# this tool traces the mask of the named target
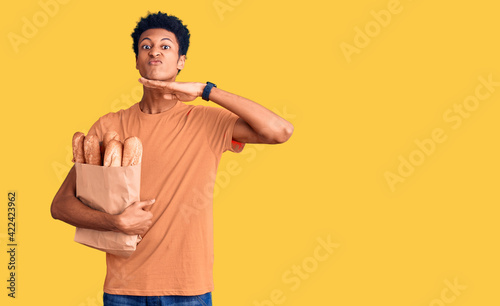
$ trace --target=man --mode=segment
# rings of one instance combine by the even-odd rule
[[[144,237],[135,251],[128,259],[106,253],[107,272],[104,287],[104,305],[144,305],[151,302],[161,301],[162,305],[176,305],[189,302],[193,305],[211,305],[211,293],[214,289],[212,273],[213,261],[213,231],[212,204],[216,170],[222,153],[227,150],[238,152],[242,150],[245,143],[264,143],[273,144],[287,142],[293,131],[292,124],[257,103],[217,88],[214,84],[193,82],[185,83],[175,82],[177,74],[184,68],[190,35],[187,29],[178,18],[159,12],[140,19],[132,35],[137,68],[142,77],[139,81],[143,84],[144,92],[142,100],[127,109],[102,116],[89,130],[88,135],[97,135],[101,141],[107,131],[117,131],[122,139],[131,136],[138,136],[143,142],[141,185],[141,200],[132,204],[120,214],[112,215],[91,209],[76,198],[76,175],[73,167],[53,200],[51,211],[53,217],[77,227],[106,231],[116,231]],[[186,103],[200,97],[223,107],[196,106]]]

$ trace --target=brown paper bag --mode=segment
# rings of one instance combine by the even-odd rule
[[[75,163],[76,177],[76,190],[77,196],[80,200],[91,208],[112,214],[119,214],[127,207],[133,203],[140,200],[140,187],[141,165],[130,166],[126,167],[106,167],[79,163]],[[102,231],[80,228],[76,228],[75,241],[93,248],[101,250],[118,256],[129,257],[136,248],[136,246],[141,240],[140,235],[127,235],[123,233],[108,231]]]

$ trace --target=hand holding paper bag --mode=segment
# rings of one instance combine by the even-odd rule
[[[120,214],[119,220],[119,226],[124,232],[99,231],[90,229],[76,228],[75,241],[94,248],[116,255],[127,257],[131,255],[142,238],[136,233],[145,233],[151,225],[152,214],[147,210],[152,203],[148,201],[140,201],[140,184],[142,149],[142,144],[137,137],[130,137],[124,142],[134,142],[134,148],[133,153],[125,146],[123,153],[116,150],[121,150],[121,143],[118,138],[114,138],[115,145],[109,145],[106,149],[110,151],[104,153],[105,166],[94,164],[75,163],[76,175],[76,185],[77,197],[84,203],[91,208],[112,214]],[[84,150],[92,150],[94,157],[100,150],[98,142],[93,141],[84,146]],[[127,166],[119,166],[123,155],[131,157],[132,162],[127,162]],[[79,150],[81,146],[73,144],[73,148]],[[75,156],[80,155],[79,151],[74,151]],[[81,141],[79,137],[74,137],[74,139]]]
[[[144,235],[149,229],[152,224],[152,214],[150,211],[151,207],[155,200],[144,201],[136,202],[131,205],[124,210],[120,215],[119,222],[119,226],[122,231],[126,234],[131,235],[135,234]]]

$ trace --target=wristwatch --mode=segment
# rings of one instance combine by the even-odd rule
[[[204,101],[209,101],[209,95],[213,87],[217,87],[214,83],[208,82],[206,82],[207,85],[205,87],[202,93],[202,99],[206,100]]]

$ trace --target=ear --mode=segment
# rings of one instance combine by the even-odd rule
[[[185,55],[181,55],[178,60],[177,67],[178,71],[179,70],[185,69],[184,68],[186,57]]]

